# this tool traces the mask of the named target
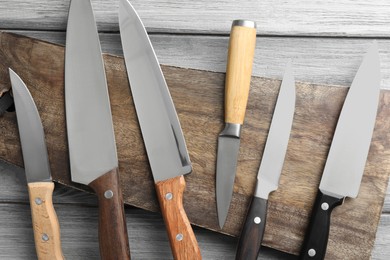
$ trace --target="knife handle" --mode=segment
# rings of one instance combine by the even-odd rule
[[[64,259],[61,247],[60,232],[60,228],[57,216],[53,205],[52,198],[54,187],[54,182],[35,182],[33,183],[28,183],[28,187],[34,234],[35,245],[37,254],[39,260],[57,260]]]
[[[122,195],[120,187],[118,169],[115,168],[92,182],[88,185],[97,193],[99,204],[99,246],[101,259],[107,260],[110,259],[118,259],[123,260],[130,259],[130,254],[127,229],[124,211],[124,207]]]
[[[265,229],[268,200],[260,198],[253,196],[244,224],[239,240],[236,255],[236,260],[256,260],[258,257]]]
[[[225,123],[243,124],[248,97],[251,77],[254,54],[256,42],[256,25],[254,22],[242,20],[234,20],[232,26],[230,36],[227,63],[225,91]]]
[[[193,260],[202,259],[199,247],[195,236],[187,216],[183,207],[183,195],[185,188],[185,180],[183,175],[166,180],[158,182],[155,184],[161,210],[167,230],[173,255],[175,260],[185,260],[189,259]]]
[[[330,224],[330,219],[332,210],[343,203],[344,198],[337,198],[323,194],[320,190],[319,190],[314,204],[310,221],[304,241],[301,250],[300,259],[305,260],[313,260],[324,259],[326,253],[326,249],[328,240]]]

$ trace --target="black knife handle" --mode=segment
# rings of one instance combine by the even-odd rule
[[[253,197],[243,226],[238,244],[238,248],[236,254],[236,260],[256,260],[258,256],[260,249],[264,233],[266,221],[266,216],[268,200],[256,197]]]
[[[300,259],[303,260],[315,260],[324,259],[326,251],[329,233],[330,223],[330,219],[332,210],[343,203],[344,198],[337,198],[323,194],[320,190],[318,192],[315,203],[313,207],[311,218],[301,250]]]

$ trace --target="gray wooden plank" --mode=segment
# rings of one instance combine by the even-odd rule
[[[390,259],[390,214],[382,214],[380,222],[376,236],[376,239],[372,255],[372,259],[375,260],[381,260]]]
[[[253,69],[253,75],[281,79],[284,72],[284,68],[288,59],[292,58],[296,80],[314,83],[349,86],[350,85],[367,49],[373,41],[369,39],[345,39],[298,37],[258,37]],[[225,72],[228,41],[228,37],[181,35],[151,35],[151,40],[161,64],[221,72]],[[390,89],[390,40],[378,40],[381,60],[382,88]],[[111,54],[122,55],[122,49],[119,34],[99,34],[103,51]],[[65,44],[65,34],[60,32],[12,31],[28,36],[61,44]]]
[[[227,34],[230,29],[231,21],[235,19],[249,19],[258,22],[258,34],[265,35],[304,35],[349,37],[353,36],[364,37],[389,37],[390,11],[390,3],[385,0],[366,1],[362,0],[351,1],[347,0],[314,1],[306,0],[275,1],[271,0],[255,1],[240,1],[218,0],[214,1],[204,0],[193,1],[189,0],[174,1],[160,0],[130,0],[138,12],[149,32],[205,33],[210,34]],[[57,0],[2,0],[2,7],[0,11],[0,23],[2,28],[13,29],[60,30],[65,30],[69,1]],[[99,31],[118,31],[118,21],[117,16],[118,0],[92,0]]]

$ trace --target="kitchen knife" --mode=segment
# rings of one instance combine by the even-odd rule
[[[244,121],[245,112],[248,98],[256,40],[256,26],[255,22],[244,20],[233,20],[230,36],[226,76],[225,91],[225,127],[218,137],[218,148],[216,172],[216,194],[218,218],[220,228],[222,229],[226,219],[232,197],[240,143],[240,137],[241,127]]]
[[[295,105],[295,83],[290,62],[287,66],[283,80],[280,89],[264,151],[258,173],[255,193],[252,199],[240,237],[236,257],[237,260],[253,260],[257,259],[263,237],[265,227],[267,210],[268,198],[269,194],[278,188],[279,180],[282,170],[293,120]]]
[[[52,197],[54,186],[51,177],[50,167],[48,157],[43,128],[38,111],[29,91],[19,76],[11,69],[9,70],[16,112],[24,164],[28,187],[36,250],[38,259],[43,260],[54,260],[64,259],[61,248],[60,229],[57,216],[53,206]]]
[[[340,114],[320,184],[318,193],[314,205],[310,221],[301,252],[300,259],[324,259],[326,252],[330,223],[330,218],[332,210],[343,203],[345,197],[357,198],[358,193],[370,145],[374,127],[379,99],[380,87],[380,66],[377,42],[375,42],[368,50],[347,94],[342,110]]]
[[[194,234],[184,209],[182,200],[185,187],[185,181],[183,175],[191,172],[192,168],[181,128],[171,96],[149,38],[142,22],[131,4],[126,0],[121,0],[119,7],[119,19],[120,31],[126,66],[135,107],[153,176],[162,214],[166,225],[173,255],[175,259],[201,259],[200,251]]]
[[[110,104],[104,67],[98,35],[90,0],[72,0],[70,6],[67,28],[65,62],[65,98],[67,133],[68,139],[71,175],[72,181],[90,186],[96,192],[99,202],[99,240],[101,259],[130,259],[127,230],[125,219],[123,202],[119,179],[118,164]]]

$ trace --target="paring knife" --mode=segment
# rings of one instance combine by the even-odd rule
[[[37,255],[39,260],[57,260],[64,259],[61,248],[60,229],[57,216],[53,206],[52,197],[54,186],[51,177],[50,167],[48,157],[43,128],[38,111],[29,91],[18,75],[13,70],[9,69],[10,76],[20,137],[25,170],[27,180],[34,233],[34,237]]]
[[[241,127],[243,123],[248,99],[252,69],[256,40],[256,26],[255,22],[244,20],[233,20],[230,36],[226,76],[225,91],[225,127],[218,137],[218,148],[216,172],[216,194],[218,218],[220,228],[222,229],[226,220],[232,197],[238,157],[240,142],[240,137]]]
[[[280,176],[282,171],[284,160],[286,153],[294,115],[295,107],[295,83],[290,62],[287,66],[283,80],[280,89],[264,151],[258,173],[255,193],[252,199],[240,237],[236,257],[237,260],[253,260],[257,259],[263,237],[265,227],[267,210],[268,198],[269,194],[278,188]]]
[[[337,125],[323,173],[318,192],[312,212],[311,218],[301,251],[300,259],[324,259],[326,252],[330,223],[330,218],[332,210],[343,203],[345,197],[357,198],[358,193],[368,154],[375,123],[379,99],[380,87],[380,66],[377,42],[375,42],[368,50],[347,94]]]
[[[71,174],[72,181],[90,186],[96,192],[99,202],[99,236],[100,254],[102,259],[130,259],[127,230],[124,213],[124,206],[119,181],[118,164],[110,104],[104,67],[98,35],[92,8],[89,0],[72,0],[70,7],[67,28],[65,62],[65,94],[66,118]]]
[[[121,38],[126,66],[133,98],[149,161],[154,179],[161,210],[167,229],[173,255],[175,259],[201,259],[200,251],[194,234],[184,209],[182,200],[185,187],[185,180],[183,175],[191,172],[192,168],[181,128],[171,96],[149,38],[142,22],[131,4],[126,0],[121,0],[119,7],[119,21]]]

